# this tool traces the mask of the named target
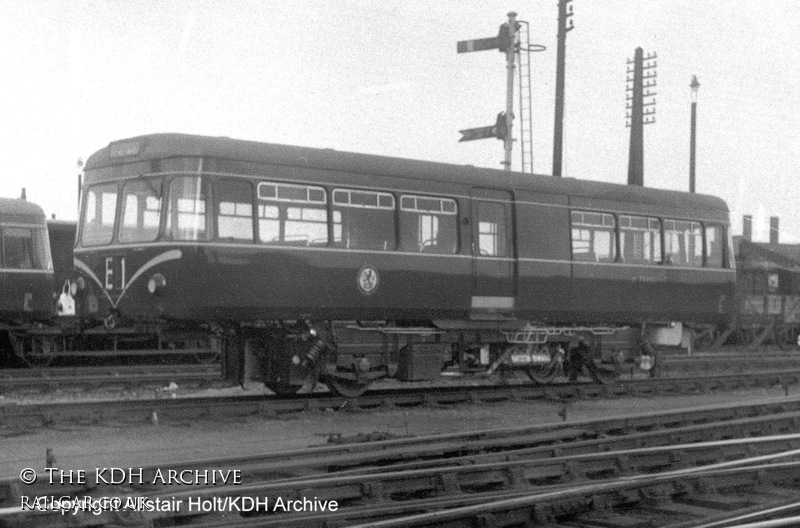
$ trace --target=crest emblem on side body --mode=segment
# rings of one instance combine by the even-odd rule
[[[366,295],[372,294],[377,289],[379,282],[379,278],[377,270],[371,266],[363,266],[359,272],[357,278],[357,283],[361,292]]]

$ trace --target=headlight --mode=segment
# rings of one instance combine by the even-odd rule
[[[155,294],[160,293],[165,289],[166,285],[166,279],[161,273],[156,273],[149,279],[148,284],[148,290],[151,294]]]

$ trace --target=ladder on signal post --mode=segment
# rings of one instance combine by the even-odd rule
[[[517,51],[519,59],[519,83],[520,113],[519,117],[520,123],[520,145],[522,162],[521,169],[523,173],[533,173],[533,146],[532,123],[532,103],[531,82],[530,61],[531,47],[529,37],[529,23],[524,21],[519,21]]]

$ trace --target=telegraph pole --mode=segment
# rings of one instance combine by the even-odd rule
[[[516,35],[518,28],[518,24],[516,20],[517,13],[513,12],[508,12],[507,33],[508,37],[506,49],[507,71],[507,101],[505,114],[506,126],[506,133],[504,141],[505,158],[503,163],[505,170],[510,171],[513,145],[513,112],[514,98],[513,100],[516,57]]]
[[[631,128],[630,139],[628,177],[628,185],[634,185],[643,186],[643,125],[655,123],[655,100],[651,98],[657,94],[650,89],[656,86],[656,72],[651,70],[656,67],[655,54],[644,57],[642,47],[636,47],[634,59],[628,61],[628,74],[633,74],[632,78],[628,77],[627,81],[633,84],[626,89],[632,93],[627,97],[630,123],[627,125]]]
[[[563,124],[564,109],[565,71],[565,55],[566,33],[574,28],[574,26],[571,19],[569,27],[567,27],[567,19],[572,16],[572,6],[567,11],[567,6],[573,0],[559,0],[557,56],[555,105],[554,139],[553,144],[553,157],[552,172],[554,177],[562,177]]]

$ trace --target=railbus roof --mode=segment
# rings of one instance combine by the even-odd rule
[[[160,133],[129,138],[113,142],[90,156],[86,163],[86,184],[94,183],[91,170],[121,164],[173,157],[208,157],[271,164],[433,181],[472,186],[567,195],[645,204],[656,204],[677,209],[700,209],[729,212],[725,201],[715,196],[571,178],[557,178],[478,167],[347,152],[325,149],[258,142],[219,137],[172,133]]]
[[[0,223],[4,224],[11,223],[38,224],[45,224],[45,216],[42,208],[38,205],[23,199],[0,198]]]

